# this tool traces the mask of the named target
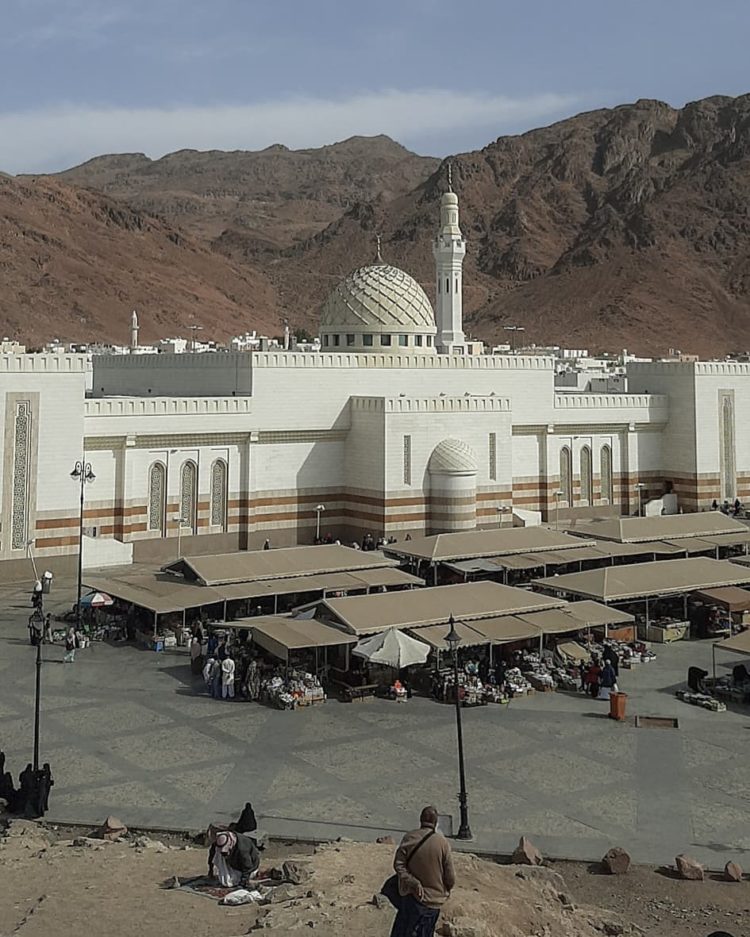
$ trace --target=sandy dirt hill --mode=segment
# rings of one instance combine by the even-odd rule
[[[315,933],[321,937],[351,934],[361,937],[387,937],[395,913],[388,904],[378,908],[372,898],[390,872],[393,846],[337,842],[300,853],[298,863],[311,874],[302,885],[281,887],[274,900],[262,906],[222,907],[208,897],[169,887],[176,876],[183,880],[205,873],[206,849],[137,838],[118,843],[65,839],[24,821],[16,821],[0,839],[0,934],[27,937],[78,937],[85,932],[121,937],[171,937],[189,932],[193,937],[233,937],[257,930],[280,935]],[[583,866],[560,864],[536,869],[492,863],[467,854],[456,856],[458,884],[442,916],[438,931],[444,937],[700,937],[721,926],[741,937],[746,937],[747,884],[678,882],[647,869],[635,870],[623,878],[590,874]],[[262,867],[294,854],[294,847],[270,846]]]

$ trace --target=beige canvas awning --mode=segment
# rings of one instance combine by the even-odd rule
[[[563,609],[553,609],[520,616],[523,620],[532,624],[544,634],[562,634],[580,631],[587,626],[579,619],[570,615]]]
[[[612,567],[534,580],[534,585],[540,588],[596,599],[607,603],[656,596],[681,595],[702,589],[733,585],[744,585],[750,583],[750,571],[728,562],[707,558],[687,558],[674,560],[666,560]]]
[[[445,636],[449,630],[448,624],[444,623],[439,625],[435,625],[414,629],[410,629],[410,633],[415,637],[429,644],[435,649],[443,651],[448,650],[449,646],[445,640]],[[454,627],[459,636],[458,647],[469,647],[482,645],[488,643],[488,638],[472,627],[461,622],[455,622]]]
[[[694,593],[694,597],[702,601],[722,605],[730,611],[742,611],[750,608],[750,591],[734,586],[721,588],[700,590]]]
[[[84,571],[82,582],[89,589],[105,592],[116,599],[148,610],[158,614],[181,612],[185,609],[202,607],[223,602],[223,596],[218,592],[208,587],[185,583],[182,579],[158,572],[152,569],[144,571],[136,568],[128,573],[105,575],[96,572],[90,573]]]
[[[356,643],[356,638],[341,631],[341,630],[312,619],[297,619],[281,616],[262,616],[234,622],[234,627],[244,626],[251,630],[254,642],[279,659],[287,661],[291,651]]]
[[[165,566],[163,570],[186,575],[206,585],[218,585],[259,580],[265,580],[397,566],[397,562],[375,551],[362,551],[334,544],[239,552],[202,556],[188,556]]]
[[[582,621],[586,627],[599,627],[603,626],[632,624],[635,620],[634,616],[630,614],[591,600],[581,600],[567,603],[565,612]]]
[[[490,581],[482,581],[395,592],[323,600],[321,604],[324,614],[339,622],[353,634],[371,634],[391,627],[414,628],[447,622],[452,613],[457,620],[472,622],[479,619],[556,607],[565,604],[560,600]]]
[[[708,540],[696,537],[692,538],[685,538],[668,540],[664,541],[667,545],[672,546],[681,552],[686,552],[689,554],[707,552],[715,553],[716,545]]]
[[[381,568],[351,572],[338,572],[298,577],[223,584],[215,588],[228,599],[260,598],[265,596],[284,595],[313,592],[355,591],[373,588],[423,585],[423,579],[396,568],[385,567]]]
[[[735,533],[719,535],[703,538],[718,547],[727,546],[746,545],[750,543],[750,528],[743,531],[739,531]]]
[[[578,525],[575,529],[577,535],[593,537],[599,540],[609,540],[621,542],[641,542],[734,534],[747,534],[748,528],[739,521],[715,510],[697,513],[638,517],[624,517],[592,522]]]
[[[599,553],[603,557],[619,557],[648,556],[654,553],[674,553],[674,548],[669,548],[665,545],[657,542],[639,544],[623,543],[602,540],[596,541],[592,549]]]
[[[494,644],[512,643],[523,640],[538,639],[542,633],[539,627],[521,617],[510,615],[499,617],[487,618],[472,622],[472,627],[483,635],[490,642]]]
[[[732,652],[750,655],[750,630],[746,630],[734,636],[716,644],[715,648]]]
[[[385,555],[418,560],[428,560],[432,562],[444,562],[483,557],[502,556],[540,551],[560,550],[584,546],[580,538],[545,527],[529,527],[471,531],[441,534],[388,545],[384,549]]]
[[[532,554],[531,555],[519,554],[492,558],[488,560],[489,564],[497,569],[510,569],[515,570],[540,569],[544,567],[544,561],[542,558],[545,554],[540,553],[536,555]]]

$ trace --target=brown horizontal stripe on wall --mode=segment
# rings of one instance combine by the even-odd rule
[[[77,527],[79,524],[79,517],[73,517],[71,518],[61,518],[37,520],[35,526],[37,530],[54,529],[73,527]]]
[[[43,548],[76,545],[78,544],[78,536],[59,536],[57,537],[38,538],[35,543],[35,548]]]

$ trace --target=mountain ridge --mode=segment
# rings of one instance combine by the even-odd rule
[[[589,111],[519,135],[499,137],[479,150],[452,156],[454,187],[460,198],[462,228],[468,242],[464,279],[467,332],[492,342],[503,338],[506,325],[524,326],[526,341],[613,350],[624,347],[643,354],[661,354],[674,347],[708,356],[750,346],[750,176],[750,96],[713,96],[677,108],[653,99]],[[193,251],[200,248],[209,284],[233,277],[246,278],[236,295],[249,303],[230,334],[245,330],[248,318],[277,333],[283,319],[314,332],[318,307],[338,279],[373,257],[375,234],[382,235],[384,258],[414,275],[434,300],[434,270],[430,246],[438,224],[439,199],[446,186],[445,161],[416,156],[382,134],[374,138],[357,137],[321,148],[297,152],[276,146],[248,154],[185,150],[153,160],[138,153],[101,156],[52,178],[58,186],[83,186],[93,199],[119,204],[143,219],[161,219],[166,228],[148,237],[184,239]],[[157,270],[133,266],[145,323],[149,317],[149,279]],[[218,338],[233,324],[222,315],[215,320]],[[172,274],[179,280],[179,257],[171,257]],[[106,318],[98,318],[105,338],[109,336]]]

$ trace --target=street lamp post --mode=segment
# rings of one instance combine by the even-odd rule
[[[177,559],[180,560],[181,544],[181,534],[182,526],[188,524],[188,519],[181,516],[174,519],[177,524]]]
[[[643,492],[647,486],[644,483],[638,482],[635,486],[638,492],[638,516],[641,517],[643,516],[643,504],[642,500],[643,496]]]
[[[79,483],[80,487],[79,512],[79,533],[78,556],[77,587],[76,622],[76,629],[81,630],[81,605],[82,583],[83,539],[84,504],[86,483],[93,482],[96,477],[92,469],[91,463],[85,461],[85,458],[76,462],[73,470],[70,474],[73,479]]]
[[[318,504],[315,509],[316,513],[316,541],[320,541],[321,519],[321,513],[326,509],[324,504]]]
[[[36,669],[35,692],[34,740],[33,757],[33,769],[35,773],[39,770],[40,717],[41,681],[42,658],[41,653],[42,643],[41,639],[36,647]]]
[[[463,745],[461,713],[461,705],[459,696],[458,675],[458,659],[457,648],[460,638],[455,628],[455,621],[452,613],[449,617],[450,630],[444,639],[451,649],[453,658],[455,704],[456,712],[457,744],[459,767],[459,778],[460,788],[459,792],[460,824],[456,839],[467,840],[473,838],[469,824]]]
[[[558,489],[554,492],[555,502],[555,529],[558,530],[559,528],[559,502],[564,493],[563,491]]]

